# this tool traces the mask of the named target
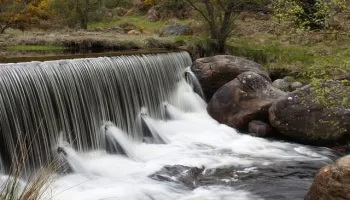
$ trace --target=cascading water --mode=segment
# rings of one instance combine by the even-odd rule
[[[0,107],[1,117],[0,121],[2,146],[1,153],[4,163],[9,162],[13,158],[18,161],[18,149],[31,149],[28,154],[31,165],[39,166],[47,160],[48,155],[51,155],[52,147],[57,143],[58,133],[63,131],[65,140],[80,151],[105,147],[105,135],[99,133],[103,121],[112,121],[119,127],[130,134],[136,140],[142,140],[143,134],[135,131],[135,120],[142,107],[147,107],[150,116],[160,118],[159,105],[164,101],[170,101],[169,96],[174,89],[176,83],[182,78],[181,73],[184,67],[191,64],[191,59],[187,53],[173,53],[159,56],[124,56],[113,58],[105,58],[68,60],[45,62],[36,62],[2,65],[0,72]]]
[[[39,166],[49,159],[56,153],[71,173],[58,175],[57,179],[50,184],[51,190],[44,193],[43,199],[65,200],[70,199],[93,200],[102,199],[155,200],[230,199],[238,200],[257,199],[301,199],[306,192],[314,174],[319,168],[331,161],[334,156],[330,150],[261,139],[238,133],[233,129],[218,123],[206,113],[206,104],[201,97],[203,94],[197,81],[187,67],[192,63],[187,52],[140,56],[123,56],[119,57],[8,64],[0,66],[0,108],[1,154],[4,165],[16,163],[20,158],[20,149],[28,149],[28,166]]]

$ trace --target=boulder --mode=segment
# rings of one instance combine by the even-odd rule
[[[286,93],[272,86],[270,82],[264,77],[254,72],[244,72],[231,81],[220,88],[213,96],[208,105],[207,110],[212,117],[219,122],[242,130],[247,129],[248,123],[253,120],[260,120],[264,121],[268,120],[268,111],[271,105],[277,100],[284,97]]]
[[[204,166],[203,168],[191,167],[179,165],[170,166],[168,165],[166,166],[165,166],[160,170],[149,176],[151,178],[158,181],[165,181],[172,182],[181,183],[190,188],[193,189],[197,187],[197,183],[198,181],[202,176],[201,177],[203,170],[204,172]]]
[[[203,89],[203,91],[208,101],[218,89],[230,81],[236,78],[240,74],[244,72],[251,71],[256,73],[263,77],[268,81],[271,81],[267,73],[260,64],[254,62],[241,57],[232,56],[228,55],[216,55],[218,56],[200,58],[194,61],[191,67],[191,69],[195,74],[199,81]]]
[[[350,136],[349,132],[350,128],[350,109],[344,108],[340,102],[334,105],[330,104],[331,105],[317,103],[317,98],[319,98],[313,89],[309,85],[288,94],[288,96],[275,102],[271,107],[269,111],[270,124],[281,134],[300,142],[309,144],[322,145],[331,145],[340,144],[349,141]],[[338,97],[338,101],[342,102],[336,91],[348,91],[339,83],[334,83],[328,85],[329,94],[323,98],[332,98],[334,102]]]
[[[293,82],[291,85],[291,87],[292,91],[293,91],[297,89],[302,87],[304,85],[300,82]]]
[[[308,193],[305,198],[305,200],[350,200],[350,156],[346,156],[339,159],[333,164],[328,165],[320,170],[316,176],[312,185]]]
[[[270,125],[264,122],[256,120],[252,120],[254,121],[249,122],[248,128],[249,132],[252,136],[261,137],[265,137],[272,132],[273,129],[272,128]]]
[[[277,79],[271,84],[275,87],[283,91],[287,91],[286,92],[290,90],[290,82],[289,84],[286,80],[282,79]]]
[[[165,27],[160,31],[160,35],[158,36],[162,37],[173,36],[192,35],[193,34],[192,30],[189,26],[185,25],[172,25]]]

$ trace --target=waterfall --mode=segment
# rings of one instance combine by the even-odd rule
[[[185,68],[191,65],[191,58],[187,52],[179,52],[154,55],[140,55],[113,57],[107,57],[39,62],[34,62],[0,65],[0,148],[2,160],[5,166],[14,163],[22,162],[23,155],[28,158],[29,166],[40,166],[50,158],[59,141],[59,133],[63,132],[63,139],[78,151],[105,148],[106,144],[106,135],[101,132],[101,127],[106,121],[110,121],[130,136],[133,140],[142,142],[143,134],[138,127],[142,126],[137,119],[142,108],[146,106],[149,117],[160,119],[164,117],[161,111],[162,102],[172,102],[171,93],[175,88],[177,83],[183,79],[183,73]]]
[[[195,92],[203,99],[205,99],[205,96],[201,86],[198,80],[195,75],[191,70],[189,66],[185,71],[185,77],[188,83],[192,88],[194,92]]]
[[[314,175],[321,167],[330,162],[334,154],[328,150],[254,137],[237,131],[212,119],[207,112],[202,90],[196,78],[188,67],[192,63],[189,54],[184,52],[166,54],[110,57],[10,64],[0,64],[0,146],[2,174],[0,172],[0,189],[3,182],[7,180],[18,180],[6,166],[25,166],[23,180],[19,180],[19,191],[26,189],[31,173],[35,176],[36,168],[53,159],[57,160],[60,165],[54,180],[45,183],[49,190],[43,192],[41,199],[63,200],[70,199],[85,200],[108,199],[155,200],[224,199],[231,200],[272,199],[302,199],[305,195]]]

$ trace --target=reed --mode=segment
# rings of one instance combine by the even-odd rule
[[[8,175],[2,177],[6,180],[0,185],[0,200],[36,200],[45,199],[49,198],[50,193],[46,193],[49,189],[51,184],[54,180],[54,172],[58,171],[60,167],[59,163],[57,158],[53,159],[42,166],[37,170],[33,170],[27,166],[29,154],[27,153],[32,150],[34,142],[37,136],[37,132],[30,140],[29,138],[29,134],[25,135],[25,139],[29,139],[30,141],[28,146],[24,145],[24,146],[18,141],[15,148],[19,149],[18,153],[18,157],[11,159],[16,159],[16,161],[13,161],[9,171],[7,171]],[[28,174],[28,169],[30,170]]]

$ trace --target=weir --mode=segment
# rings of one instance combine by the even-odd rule
[[[49,189],[43,192],[43,199],[63,200],[70,199],[85,200],[108,199],[162,200],[193,199],[240,199],[244,200],[259,199],[303,199],[315,173],[323,166],[330,162],[334,154],[328,150],[254,137],[241,133],[212,119],[207,111],[200,84],[189,68],[191,60],[187,52],[165,54],[111,57],[11,64],[5,64],[0,66],[0,148],[3,166],[22,166],[22,155],[26,158],[22,185],[29,184],[31,175],[37,173],[36,167],[41,166],[47,161],[57,160],[59,165],[58,174],[53,181],[45,184]],[[0,176],[0,184],[5,180],[11,180],[12,174],[10,170],[3,167]]]
[[[9,64],[0,64],[0,147],[2,162],[7,165],[21,162],[21,156],[28,158],[27,164],[31,166],[39,166],[52,157],[52,152],[56,150],[61,132],[63,139],[79,151],[86,151],[92,149],[106,149],[106,135],[100,130],[104,122],[108,121],[112,122],[123,131],[127,133],[135,141],[143,141],[143,135],[139,115],[143,107],[147,108],[147,115],[157,119],[165,117],[161,109],[163,102],[173,103],[172,92],[179,81],[183,79],[185,68],[191,65],[191,58],[187,52],[180,52],[152,55],[139,55],[66,60]]]

